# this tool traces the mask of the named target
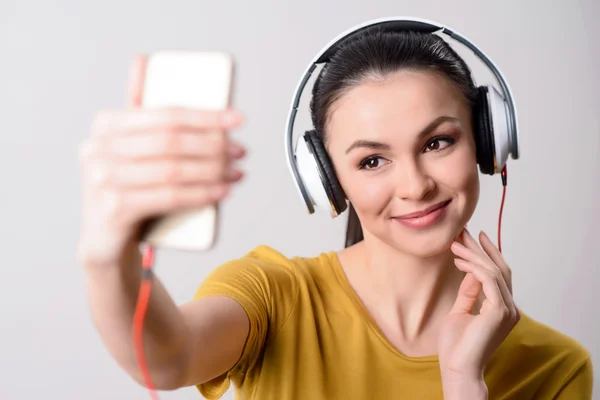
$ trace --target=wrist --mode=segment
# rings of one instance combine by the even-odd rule
[[[138,245],[134,242],[125,245],[118,251],[113,251],[109,252],[110,255],[104,254],[107,252],[89,251],[80,251],[78,255],[79,262],[85,271],[93,274],[100,273],[99,271],[110,271],[115,270],[131,272],[131,270],[141,269],[141,261],[142,255]]]
[[[94,262],[88,261],[83,264],[85,275],[89,285],[103,287],[116,287],[116,285],[137,296],[138,288],[142,278],[141,255],[139,251],[134,248],[130,248],[113,261],[107,262]]]
[[[466,376],[450,372],[442,372],[442,384],[444,396],[444,400],[463,400],[467,399],[472,400],[488,400],[488,389],[482,374]]]

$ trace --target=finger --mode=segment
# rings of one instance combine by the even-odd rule
[[[483,249],[496,266],[497,265],[501,270],[507,285],[511,294],[513,293],[512,286],[512,271],[509,266],[506,262],[502,254],[496,246],[491,240],[485,232],[481,231],[479,235],[479,240]]]
[[[177,133],[188,131],[208,131],[213,130],[222,131],[239,126],[243,120],[241,114],[234,110],[215,111],[192,109],[180,107],[167,107],[163,108],[143,108],[105,111],[98,113],[94,121],[92,130],[94,135],[116,135],[146,133],[159,131]]]
[[[469,262],[484,268],[494,275],[500,288],[504,303],[508,306],[511,312],[515,312],[514,302],[512,296],[512,294],[508,287],[503,273],[498,266],[493,263],[487,256],[483,257],[479,254],[457,242],[454,242],[451,247],[454,254]]]
[[[482,283],[470,273],[467,273],[464,278],[459,288],[456,300],[450,313],[459,314],[471,314],[477,302],[482,289]]]
[[[226,135],[220,132],[212,132],[204,134],[200,134],[187,132],[181,133],[158,132],[145,135],[98,137],[98,149],[104,154],[116,158],[138,160],[161,157],[223,157],[230,151],[229,146],[233,146],[231,153],[237,153],[239,146],[227,140]]]
[[[223,184],[210,185],[178,186],[168,185],[139,190],[121,191],[106,191],[103,203],[110,218],[126,225],[173,212],[195,209],[200,209],[215,203],[225,198],[229,192],[229,185]]]
[[[487,256],[480,246],[467,229],[466,228],[463,230],[462,237],[464,246],[472,250],[477,254],[483,259],[487,259]]]
[[[147,58],[145,55],[139,55],[134,58],[131,64],[130,68],[127,92],[126,103],[128,107],[140,107],[142,103],[144,82],[145,78],[145,73]]]
[[[508,290],[512,295],[512,287],[510,270],[504,261],[499,265],[494,258],[492,258],[489,251],[483,248],[483,244],[479,245],[466,228],[462,234],[464,245],[467,248],[473,251],[472,256],[470,256],[469,260],[499,271],[507,287],[509,288]],[[488,244],[490,244],[494,247],[490,240]],[[464,258],[462,254],[460,256]]]
[[[244,157],[247,150],[240,144],[227,138],[225,134],[218,132],[212,132],[205,134],[189,133],[173,134],[160,132],[146,135],[112,136],[99,136],[91,137],[84,142],[80,152],[81,159],[96,157],[135,161],[139,161],[160,158],[217,158],[240,159]]]
[[[487,256],[476,250],[471,247],[467,247],[467,245],[456,241],[451,245],[451,249],[453,253],[466,260],[482,265],[489,263],[490,261]]]
[[[232,165],[227,165],[221,160],[216,159],[200,160],[173,160],[163,159],[154,161],[142,162],[107,163],[106,167],[98,164],[95,177],[100,185],[124,189],[140,188],[163,185],[185,185],[218,183],[223,181],[230,182],[238,181],[242,177],[242,173]]]
[[[488,301],[496,308],[504,308],[505,305],[501,291],[499,286],[497,277],[485,268],[474,263],[457,258],[454,261],[458,269],[466,273],[470,273],[482,284],[482,288],[487,301]]]

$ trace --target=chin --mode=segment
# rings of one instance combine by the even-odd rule
[[[439,230],[435,232],[431,232],[424,234],[405,234],[400,237],[394,237],[388,244],[392,246],[395,249],[409,255],[420,258],[432,258],[448,251],[456,235],[448,229],[444,230]]]

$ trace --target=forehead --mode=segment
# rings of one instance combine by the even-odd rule
[[[417,135],[420,130],[439,116],[448,116],[455,117],[462,121],[469,113],[464,97],[458,88],[442,75],[434,72],[400,71],[389,75],[382,79],[368,79],[348,90],[332,107],[327,125],[328,143],[341,142],[345,143],[358,139],[387,140],[390,135],[408,137]]]

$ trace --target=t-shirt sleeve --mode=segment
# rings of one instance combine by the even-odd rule
[[[226,296],[240,304],[249,318],[249,333],[241,355],[236,364],[226,373],[208,382],[197,386],[202,395],[208,399],[218,399],[229,387],[231,379],[241,386],[246,375],[260,360],[264,346],[276,335],[293,309],[297,296],[297,283],[292,261],[268,246],[260,246],[241,258],[230,261],[214,269],[202,283],[194,295],[194,300],[214,296]]]
[[[572,376],[570,376],[566,383],[555,398],[557,400],[592,400],[593,382],[593,367],[591,358],[587,358],[585,362],[575,370]]]

